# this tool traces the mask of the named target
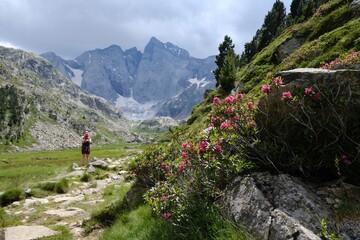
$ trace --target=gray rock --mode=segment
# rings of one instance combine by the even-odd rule
[[[275,209],[272,213],[272,222],[269,236],[269,240],[289,239],[306,240],[318,240],[322,239],[312,231],[304,227],[299,221],[278,209]]]
[[[95,167],[96,168],[107,169],[108,165],[109,164],[105,161],[101,159],[99,159],[95,157],[91,160],[90,165],[91,165]]]
[[[68,206],[74,203],[82,201],[86,198],[85,197],[83,194],[80,194],[80,195],[72,197],[70,197],[65,201],[59,205],[59,206],[63,208]]]
[[[226,197],[225,201],[227,205],[226,208],[230,216],[234,219],[236,223],[245,224],[247,229],[252,233],[257,235],[259,239],[267,239],[269,232],[271,224],[271,211],[273,207],[260,190],[256,186],[254,180],[250,177],[244,177],[246,178],[238,177],[234,182],[231,188],[230,188],[225,196]]]
[[[119,175],[124,175],[128,174],[128,171],[124,170],[120,170],[122,171],[119,171]]]
[[[25,199],[24,206],[26,208],[36,205],[42,204],[46,204],[49,203],[49,200],[45,198],[32,198],[28,199]]]
[[[11,204],[12,207],[17,207],[21,205],[22,204],[18,201],[16,201],[12,203]]]
[[[126,193],[125,198],[129,206],[134,206],[138,204],[143,202],[144,201],[143,198],[144,193],[148,190],[144,188],[132,188]]]
[[[86,172],[90,174],[93,173],[97,172],[96,171],[93,165],[91,164],[90,164],[87,169]]]
[[[5,231],[5,236],[4,240],[31,240],[38,239],[40,238],[53,236],[59,234],[59,232],[55,231],[43,226],[16,226],[14,227],[9,227],[5,228],[4,233]]]
[[[255,173],[245,177],[239,177],[229,186],[223,199],[223,206],[228,215],[232,217],[236,223],[242,224],[258,239],[288,239],[292,237],[298,239],[320,239],[316,235],[320,230],[321,218],[328,219],[329,215],[327,210],[323,208],[322,201],[315,193],[316,191],[294,178],[284,174],[273,176],[267,173]]]
[[[81,194],[77,196],[70,196],[70,195],[54,197],[53,200],[53,202],[57,203],[62,202],[67,203],[64,205],[67,205],[84,200],[85,196]]]
[[[357,80],[360,74],[360,70],[350,69],[331,70],[316,68],[298,68],[293,70],[283,71],[279,72],[277,75],[283,77],[283,83],[286,84],[291,82],[295,84],[302,83],[330,82],[335,82],[342,78],[344,82],[349,82]]]
[[[73,163],[72,166],[72,170],[74,171],[75,170],[79,170],[79,165],[77,163]]]
[[[62,209],[58,209],[48,210],[44,212],[45,214],[59,216],[57,217],[66,218],[76,216],[83,216],[86,218],[88,218],[90,216],[89,213],[88,213],[82,209],[73,207],[69,207],[71,208]]]
[[[350,11],[351,11],[354,18],[356,18],[360,17],[360,0],[353,0],[349,7]]]
[[[295,38],[297,37],[287,40],[283,43],[276,49],[276,54],[275,52],[276,59],[279,63],[283,61],[283,59],[284,59],[290,55],[304,43],[304,39],[302,38]]]

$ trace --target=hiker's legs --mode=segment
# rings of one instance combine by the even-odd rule
[[[86,164],[86,154],[82,154],[82,165],[85,166]]]
[[[85,154],[86,164],[87,166],[89,163],[89,154]]]

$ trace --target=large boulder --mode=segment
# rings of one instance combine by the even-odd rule
[[[354,84],[354,87],[359,87],[360,85],[359,77],[360,75],[360,70],[356,69],[347,69],[331,70],[316,68],[299,68],[280,72],[276,75],[283,77],[283,84],[294,83],[298,84],[301,83],[315,83],[320,84],[325,82],[332,83]],[[360,89],[360,88],[356,88],[356,89]]]
[[[353,17],[356,18],[360,17],[360,0],[353,0],[349,7],[351,12],[352,12]]]
[[[338,203],[346,196],[354,201],[360,201],[357,194],[351,196],[351,193],[357,192],[360,188],[353,185],[343,183],[340,187],[333,183],[327,183],[319,185],[311,183],[306,183],[299,178],[293,177],[285,174],[273,175],[269,173],[254,173],[249,175],[236,178],[227,188],[221,201],[221,205],[226,215],[230,216],[236,223],[242,225],[257,239],[277,239],[320,239],[319,235],[323,229],[321,229],[321,223],[323,219],[327,222],[327,234],[333,233],[341,239],[347,240],[360,239],[360,220],[352,219],[336,219],[336,209],[339,208]]]
[[[275,54],[275,57],[278,63],[281,63],[284,59],[290,55],[296,50],[300,47],[301,47],[305,40],[304,38],[299,37],[295,37],[287,40],[277,47]]]

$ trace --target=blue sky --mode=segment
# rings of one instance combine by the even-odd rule
[[[146,0],[0,0],[0,45],[11,46],[39,54],[52,51],[66,59],[73,59],[88,50],[99,48],[105,48],[113,44],[117,44],[124,50],[135,47],[142,51],[152,36],[163,42],[170,42],[189,51],[191,56],[201,58],[218,54],[218,46],[223,40],[225,35],[229,35],[235,44],[237,54],[242,52],[244,43],[249,42],[257,30],[262,25],[265,15],[270,11],[275,0]],[[288,11],[292,0],[283,0],[285,6]]]

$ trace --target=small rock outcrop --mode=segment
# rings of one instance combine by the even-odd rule
[[[52,230],[49,228],[42,226],[14,226],[16,227],[11,227],[5,228],[4,233],[5,231],[5,238],[3,239],[24,240],[30,240],[53,236],[58,234],[59,232]]]
[[[354,69],[345,69],[331,70],[315,68],[298,68],[293,70],[283,71],[280,72],[276,75],[283,77],[283,83],[286,84],[293,82],[310,82],[312,83],[328,81],[333,82],[335,81],[338,82],[340,81],[348,83],[351,82],[358,81],[360,74],[360,70]]]
[[[309,183],[305,183],[298,178],[292,177],[286,174],[272,175],[268,173],[253,173],[253,174],[236,178],[227,188],[226,192],[222,200],[222,206],[227,215],[231,217],[238,224],[244,225],[244,227],[258,239],[305,239],[312,240],[321,239],[318,235],[321,231],[321,220],[324,219],[327,223],[328,227],[327,232],[336,233],[342,239],[358,239],[359,234],[355,233],[360,229],[360,222],[355,221],[347,224],[335,223],[333,212],[334,207],[333,204],[329,204],[328,199],[333,199],[334,203],[340,201],[332,193],[332,188],[325,190],[329,195],[324,196],[324,188],[319,188]],[[347,227],[350,224],[352,228]]]
[[[301,47],[305,40],[306,39],[301,38],[297,38],[296,37],[292,38],[289,38],[291,39],[287,40],[280,45],[279,46],[276,50],[275,55],[276,60],[280,63],[281,62],[287,57],[300,47]]]
[[[353,0],[349,7],[351,12],[352,12],[353,18],[356,18],[360,17],[360,0]]]

